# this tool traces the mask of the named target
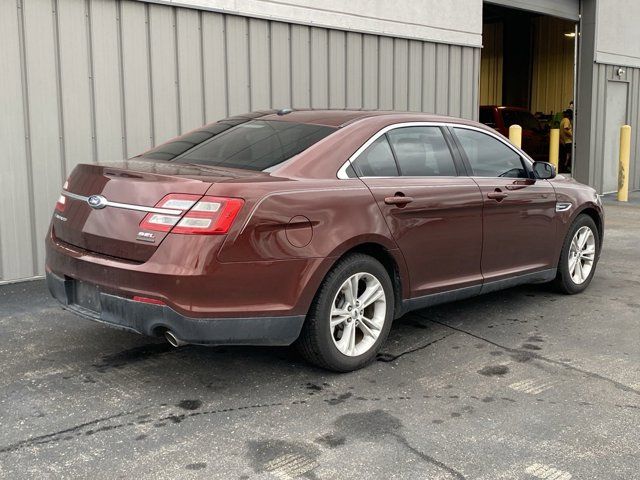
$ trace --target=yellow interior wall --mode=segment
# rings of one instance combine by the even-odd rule
[[[573,81],[574,39],[563,35],[575,29],[571,22],[551,17],[541,16],[533,20],[533,45],[531,105],[531,112],[553,113],[566,109],[573,98]],[[480,105],[502,105],[503,60],[503,23],[484,23],[483,30],[483,46],[481,54],[480,93]]]
[[[503,58],[503,23],[491,23],[483,25],[483,47],[481,53],[480,100],[480,105],[501,105],[502,101]]]
[[[566,37],[565,33],[574,31],[574,25],[570,22],[550,17],[539,17],[534,20],[534,34],[533,42],[534,50],[532,72],[531,111],[547,113],[561,111],[567,108],[569,103],[573,98],[574,54],[574,38]]]

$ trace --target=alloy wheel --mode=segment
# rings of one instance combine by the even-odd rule
[[[588,226],[582,226],[575,234],[571,242],[568,258],[568,269],[572,280],[575,284],[579,285],[585,282],[589,276],[594,265],[596,250],[596,245],[594,233]]]
[[[330,318],[330,330],[334,344],[342,354],[352,357],[362,355],[373,346],[380,335],[384,326],[386,314],[386,296],[381,283],[373,274],[362,272],[351,275],[340,287],[332,303]]]

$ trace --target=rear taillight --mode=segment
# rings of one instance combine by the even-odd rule
[[[58,199],[55,206],[55,210],[61,213],[64,212],[66,205],[66,198],[65,196],[61,194]]]
[[[58,199],[55,206],[55,210],[61,213],[64,212],[66,205],[66,197],[62,194],[61,194]],[[64,191],[66,191],[68,187],[68,180],[64,182],[62,189]]]
[[[177,215],[173,215],[157,213],[148,213],[140,224],[143,229],[176,233],[181,234],[226,234],[244,203],[243,199],[205,196],[201,198],[195,195],[179,194],[171,194],[164,197],[155,207],[164,208],[182,211]]]
[[[178,194],[169,194],[162,198],[154,207],[178,211],[178,214],[150,213],[146,215],[140,225],[142,229],[166,232],[170,231],[177,223],[186,211],[188,211],[201,197],[200,195]]]

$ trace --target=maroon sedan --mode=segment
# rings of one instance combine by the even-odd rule
[[[522,127],[522,147],[532,159],[537,160],[546,161],[549,157],[549,133],[543,128],[538,120],[531,112],[523,108],[490,105],[492,106],[480,106],[480,122],[495,129],[506,137],[509,137],[509,127],[515,124]]]
[[[363,111],[301,111],[281,110],[232,117],[185,134],[126,162],[78,165],[65,184],[55,209],[47,241],[47,281],[51,294],[77,315],[145,335],[164,336],[172,344],[297,345],[306,359],[337,372],[358,369],[374,358],[385,340],[394,319],[412,310],[525,283],[552,282],[565,294],[584,291],[593,277],[603,237],[603,209],[594,189],[557,175],[550,163],[534,162],[493,130],[475,122],[423,114]]]

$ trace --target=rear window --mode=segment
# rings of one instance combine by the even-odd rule
[[[238,120],[234,121],[222,121],[199,129],[177,138],[143,154],[142,157],[165,160],[177,163],[192,163],[213,166],[219,166],[260,171],[268,170],[300,153],[335,131],[333,127],[280,121],[248,120]]]
[[[484,124],[494,127],[496,125],[493,113],[493,109],[489,108],[481,108],[480,111],[479,117],[479,121]]]
[[[516,110],[503,109],[502,114],[504,123],[507,128],[515,124],[520,125],[523,129],[528,130],[534,130],[532,131],[540,130],[540,125],[538,121],[531,113],[526,111]]]

